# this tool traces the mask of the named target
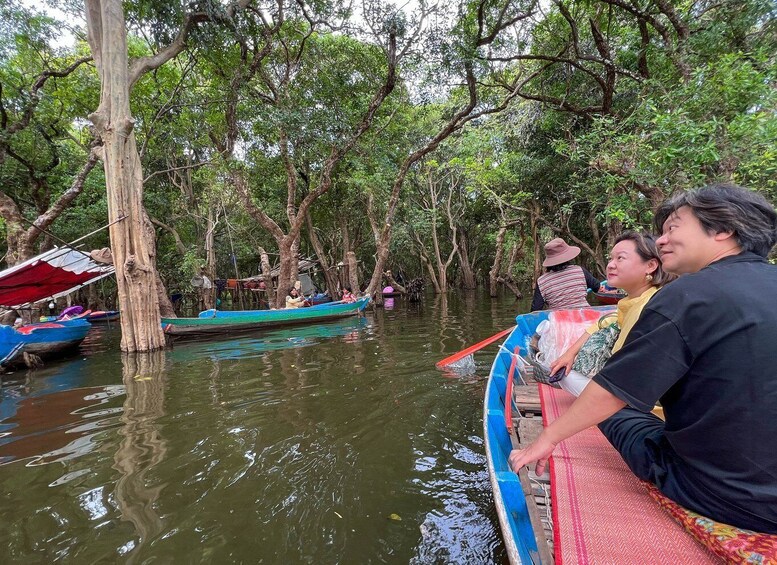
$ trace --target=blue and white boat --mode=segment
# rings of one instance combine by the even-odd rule
[[[0,325],[0,365],[10,365],[19,360],[23,352],[34,354],[44,358],[54,357],[69,350],[76,348],[85,338],[92,325],[84,319],[74,319],[66,321],[36,323],[16,328],[6,325]]]

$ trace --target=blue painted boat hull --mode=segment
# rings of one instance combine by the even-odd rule
[[[483,415],[485,448],[489,475],[501,530],[510,562],[514,564],[534,564],[541,563],[524,493],[518,475],[511,470],[508,460],[512,447],[512,441],[505,423],[505,398],[508,376],[514,349],[519,346],[523,355],[527,352],[530,341],[537,327],[543,320],[547,320],[552,311],[544,310],[516,316],[516,326],[500,348],[493,361],[485,394]],[[612,307],[592,308],[604,312],[612,311]],[[514,382],[519,381],[516,373]]]
[[[22,332],[18,331],[10,326],[0,324],[0,365],[8,365],[12,364],[20,359],[22,352],[32,353],[45,358],[51,358],[76,347],[84,340],[91,326],[85,319],[75,319],[73,320],[48,323],[33,324],[26,326]]]

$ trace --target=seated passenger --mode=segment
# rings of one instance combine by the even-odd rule
[[[299,292],[296,288],[292,288],[286,298],[286,309],[299,308],[304,306],[305,301],[304,297],[300,296]]]
[[[589,288],[595,292],[599,290],[601,284],[589,271],[570,262],[580,254],[580,248],[576,246],[570,246],[562,238],[556,238],[545,245],[546,259],[542,262],[547,272],[538,278],[531,306],[532,311],[540,310],[544,308],[572,308],[589,306],[586,297]]]
[[[514,472],[535,461],[535,473],[542,474],[556,446],[569,437],[596,424],[638,478],[652,483],[667,497],[692,511],[727,525],[777,535],[777,450],[773,449],[777,426],[777,382],[773,376],[777,355],[777,267],[766,260],[777,240],[777,210],[761,193],[726,184],[709,186],[672,196],[656,210],[655,225],[664,234],[656,240],[665,271],[682,276],[655,295],[645,307],[618,354],[612,357],[565,413],[546,428],[532,444],[512,452],[508,459]],[[649,413],[659,399],[664,410],[666,422]]]
[[[611,353],[615,353],[621,349],[631,329],[639,318],[643,308],[660,287],[677,277],[663,271],[659,254],[655,241],[649,234],[626,231],[616,238],[616,242],[611,253],[611,259],[607,266],[607,284],[613,287],[623,289],[628,296],[617,303],[617,318],[610,316],[588,328],[573,345],[551,364],[550,372],[551,376],[563,369],[566,376],[559,381],[560,387],[578,397],[590,381],[591,376],[572,369],[578,354],[594,333],[606,327],[600,323],[606,321],[606,325],[617,324],[613,334],[620,332],[612,346]]]
[[[344,287],[342,291],[342,296],[341,298],[342,302],[347,303],[352,303],[356,301],[357,300],[355,296],[353,295],[350,287]]]

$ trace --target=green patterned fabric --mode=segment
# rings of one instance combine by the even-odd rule
[[[613,323],[598,330],[590,336],[577,355],[573,365],[573,369],[587,376],[592,377],[598,373],[612,354],[612,349],[620,334],[620,329],[617,323]]]

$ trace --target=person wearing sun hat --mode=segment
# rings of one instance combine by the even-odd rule
[[[599,289],[600,283],[589,271],[570,262],[581,252],[580,247],[568,245],[562,238],[556,238],[545,244],[545,258],[543,262],[546,272],[538,278],[531,306],[532,311],[548,308],[566,308],[585,307],[589,306],[586,297],[589,288],[595,291]]]

